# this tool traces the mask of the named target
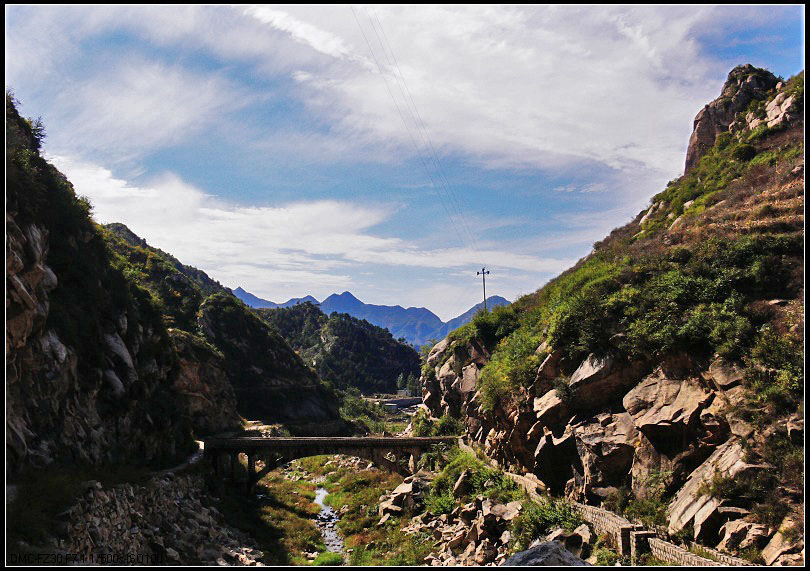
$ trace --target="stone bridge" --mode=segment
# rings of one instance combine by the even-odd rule
[[[247,490],[251,489],[262,477],[275,468],[294,459],[310,456],[330,454],[341,454],[369,459],[380,468],[400,473],[408,471],[413,472],[420,456],[431,447],[441,444],[453,445],[459,441],[457,436],[443,437],[247,437],[213,438],[204,440],[204,453],[211,463],[216,475],[227,475],[228,470],[232,479],[236,481],[240,455],[245,454],[247,461]]]

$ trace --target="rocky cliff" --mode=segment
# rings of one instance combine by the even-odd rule
[[[733,69],[722,95],[697,116],[685,174],[652,200],[651,207],[596,245],[593,252],[543,288],[454,331],[432,349],[422,369],[423,401],[434,416],[452,415],[463,419],[469,439],[502,465],[536,477],[550,492],[611,509],[682,539],[696,540],[763,563],[795,563],[803,546],[799,521],[803,512],[803,421],[800,413],[803,390],[803,74],[786,82],[748,65]]]
[[[6,158],[7,180],[6,241],[6,381],[7,471],[12,474],[30,466],[41,466],[57,460],[82,463],[129,462],[167,463],[193,448],[188,419],[181,414],[180,396],[174,386],[175,357],[163,321],[146,292],[130,282],[114,264],[100,234],[89,217],[89,204],[76,196],[70,183],[55,168],[39,157],[40,127],[19,117],[12,99],[6,96]]]
[[[104,236],[109,248],[120,256],[120,263],[132,277],[150,292],[170,329],[173,344],[178,356],[177,390],[182,394],[185,410],[189,412],[195,433],[201,435],[231,430],[239,426],[239,416],[283,424],[295,434],[339,434],[347,430],[338,414],[338,397],[324,387],[319,377],[302,362],[285,340],[258,318],[254,312],[201,270],[184,264],[165,252],[151,246],[121,223],[105,226]]]
[[[763,123],[771,128],[796,120],[803,112],[797,106],[799,99],[796,95],[783,92],[784,83],[768,71],[747,64],[738,66],[731,71],[722,89],[721,96],[705,106],[696,116],[687,152],[685,170],[686,174],[696,166],[705,153],[714,146],[716,138],[719,134],[731,131],[738,132],[744,129],[754,129]]]

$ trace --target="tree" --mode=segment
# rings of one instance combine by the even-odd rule
[[[417,377],[411,373],[408,377],[407,382],[407,388],[410,395],[415,397],[420,395],[421,389],[418,376]]]

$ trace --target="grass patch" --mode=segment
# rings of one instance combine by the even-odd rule
[[[584,522],[582,518],[564,499],[544,498],[540,503],[524,501],[522,513],[515,519],[512,530],[513,540],[512,546],[517,551],[526,549],[533,540],[548,534],[552,530],[559,528],[572,531]]]
[[[341,566],[344,562],[343,556],[341,554],[334,552],[323,552],[311,563],[315,566]]]
[[[257,541],[264,554],[263,563],[270,565],[303,565],[311,563],[303,556],[303,552],[326,551],[321,534],[313,519],[321,509],[314,503],[315,486],[309,482],[285,480],[277,470],[269,474],[256,485],[255,491],[265,496],[260,498],[255,495],[247,497],[241,487],[236,487],[228,483],[216,483],[219,500],[216,506],[229,524],[247,533]]]
[[[497,502],[506,503],[510,501],[521,500],[525,498],[525,492],[512,480],[501,471],[488,465],[472,454],[453,448],[448,455],[448,462],[441,471],[433,482],[431,490],[426,502],[429,511],[436,515],[448,513],[458,505],[465,503],[475,496],[482,495]],[[454,485],[464,471],[469,473],[469,484],[466,490],[460,490],[458,496],[453,493]]]

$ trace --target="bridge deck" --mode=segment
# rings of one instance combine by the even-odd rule
[[[217,449],[237,449],[241,450],[261,448],[300,448],[305,447],[320,448],[327,447],[336,449],[347,448],[399,448],[427,446],[443,443],[452,444],[458,442],[458,437],[454,436],[440,437],[247,437],[213,438],[204,440],[206,450]]]

